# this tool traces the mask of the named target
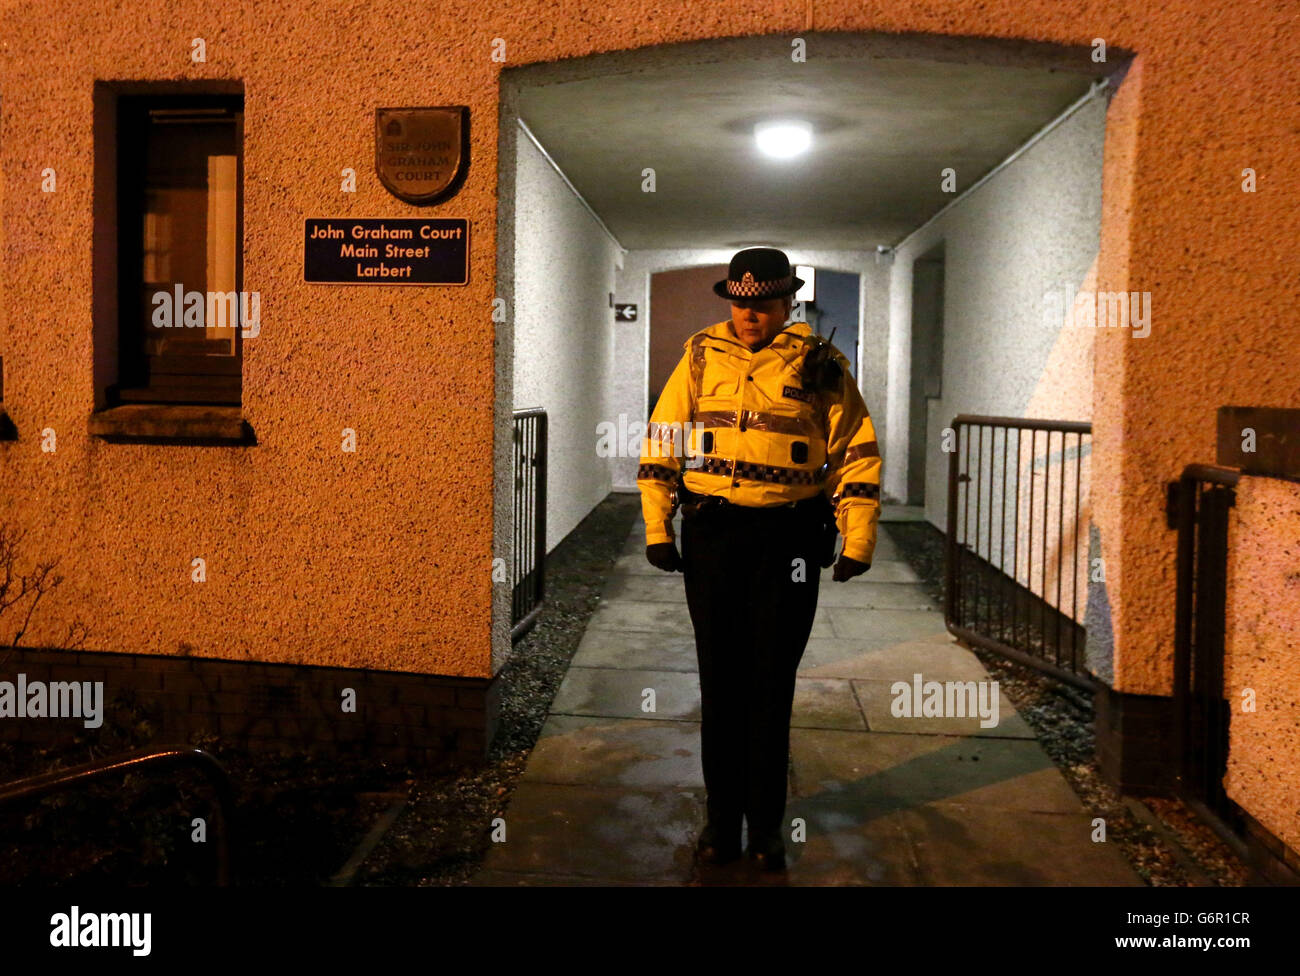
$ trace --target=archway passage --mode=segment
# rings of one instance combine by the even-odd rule
[[[1045,293],[1078,287],[1097,257],[1107,78],[1122,71],[1125,54],[1097,64],[1089,49],[944,38],[812,35],[806,61],[794,61],[785,39],[765,37],[649,49],[504,70],[501,193],[503,294],[512,309],[513,347],[499,342],[498,355],[510,355],[514,408],[541,406],[551,411],[552,450],[569,461],[550,503],[547,547],[552,547],[607,490],[633,490],[636,464],[627,452],[587,465],[593,423],[609,419],[621,432],[647,419],[687,316],[701,328],[728,316],[702,288],[737,249],[759,243],[780,247],[799,265],[858,277],[858,313],[836,315],[836,341],[851,359],[880,438],[887,500],[923,504],[928,522],[943,526],[945,464],[936,433],[957,410],[1018,415],[1033,397],[1060,325],[1042,322]],[[964,273],[951,279],[942,316],[915,325],[913,263],[946,236]],[[755,150],[754,127],[768,118],[804,118],[812,128],[813,148],[805,157],[773,161]],[[656,308],[656,278],[667,271],[699,275],[685,290],[665,292],[671,305],[699,303],[698,311]],[[948,364],[958,395],[940,398],[942,383],[941,334],[959,357]]]
[[[753,245],[779,246],[817,284],[805,318],[846,352],[878,433],[887,477],[878,552],[870,574],[848,586],[823,578],[817,620],[798,680],[792,735],[796,781],[837,784],[858,811],[851,829],[864,844],[882,828],[895,841],[941,844],[932,816],[950,797],[925,771],[945,767],[945,735],[969,736],[1008,780],[1004,829],[1024,831],[1011,798],[1033,796],[1034,736],[1006,701],[994,735],[966,718],[895,714],[889,694],[899,680],[971,681],[988,691],[993,682],[977,658],[947,635],[939,605],[891,531],[895,518],[936,528],[944,523],[946,461],[939,438],[946,416],[959,411],[1020,414],[1040,389],[1061,325],[1041,313],[1047,290],[1078,285],[1097,258],[1108,70],[1079,51],[1026,47],[1014,65],[1005,47],[960,43],[920,54],[913,38],[897,51],[839,36],[803,64],[768,37],[727,43],[726,52],[666,49],[507,71],[502,136],[512,186],[502,199],[515,250],[503,259],[513,273],[516,406],[545,406],[553,434],[553,545],[609,492],[635,492],[642,426],[690,335],[731,315],[712,290],[736,250]],[[623,800],[647,814],[628,821],[619,849],[645,833],[668,833],[653,870],[670,874],[698,819],[698,700],[692,630],[679,576],[665,576],[644,561],[645,529],[638,523],[629,535],[554,704],[519,811],[539,831],[544,807],[571,803],[574,818],[608,817],[609,787],[628,787]],[[556,860],[542,867],[520,849],[496,853],[489,872],[585,873],[602,857],[616,873],[648,870],[615,852],[549,847]],[[805,156],[776,161],[756,151],[754,125],[772,116],[805,116],[814,135]],[[852,879],[903,868],[874,862],[837,863],[829,848],[809,848],[808,877]],[[1085,844],[1072,862],[1075,879],[1133,880],[1127,867]],[[871,815],[899,775],[909,814],[887,826]],[[793,799],[809,822],[832,816],[822,787]],[[1069,880],[1033,854],[1012,874]],[[1071,803],[1059,774],[1034,803]],[[880,751],[897,750],[868,777],[849,776]],[[593,453],[592,417],[618,432]],[[941,880],[937,868],[899,878],[912,884]],[[1091,386],[1090,362],[1079,362],[1071,383]],[[1029,850],[1048,850],[1066,841],[1047,832]]]

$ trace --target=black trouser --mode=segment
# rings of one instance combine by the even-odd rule
[[[696,639],[702,703],[702,760],[709,820],[725,843],[739,842],[742,815],[748,822],[750,840],[781,833],[787,794],[789,730],[796,671],[810,633],[817,604],[820,568],[820,511],[814,503],[766,508],[732,506],[704,507],[694,515],[684,512],[681,541],[686,594]]]

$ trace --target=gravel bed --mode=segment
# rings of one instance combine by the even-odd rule
[[[485,765],[432,779],[415,775],[404,811],[358,870],[355,883],[363,885],[454,885],[466,883],[479,868],[488,849],[492,819],[503,815],[515,784],[540,733],[551,704],[598,601],[602,587],[641,512],[640,494],[611,493],[546,557],[545,602],[534,628],[519,641],[498,679],[502,682],[499,730]]]
[[[1060,769],[1090,814],[1105,819],[1107,841],[1117,844],[1137,873],[1151,886],[1186,886],[1199,885],[1240,886],[1250,883],[1250,872],[1231,850],[1178,799],[1144,798],[1140,800],[1167,829],[1167,835],[1138,820],[1122,796],[1102,779],[1094,754],[1094,735],[1091,696],[1066,687],[1039,672],[981,648],[972,647],[974,653],[1037,736],[1043,748]],[[944,535],[928,522],[889,522],[882,525],[934,597],[943,604]]]

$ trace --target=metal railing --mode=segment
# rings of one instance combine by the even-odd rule
[[[1177,482],[1170,482],[1167,509],[1169,527],[1178,529],[1175,621],[1174,694],[1176,755],[1180,757],[1179,790],[1186,802],[1239,852],[1242,827],[1239,808],[1227,797],[1223,784],[1228,754],[1229,703],[1224,695],[1224,672],[1229,509],[1234,505],[1238,471],[1210,465],[1188,464]]]
[[[513,426],[513,552],[510,581],[512,585],[511,631],[512,641],[520,639],[535,623],[544,599],[544,566],[546,550],[547,412],[539,407],[514,411]]]
[[[216,886],[228,886],[231,878],[232,821],[234,806],[233,792],[226,772],[216,758],[201,749],[182,747],[169,747],[158,749],[150,749],[107,758],[76,766],[14,781],[0,785],[0,803],[35,798],[61,790],[84,786],[92,781],[146,767],[181,765],[194,765],[207,776],[214,789],[218,811],[217,825],[213,832],[216,857]]]
[[[1099,683],[1084,667],[1084,617],[1088,576],[1085,458],[1091,453],[1091,424],[1084,422],[962,415],[951,422],[955,437],[949,457],[947,529],[945,564],[945,621],[950,632],[964,640],[1045,672],[1062,682],[1093,691]]]

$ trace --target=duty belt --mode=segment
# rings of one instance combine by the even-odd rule
[[[813,495],[808,498],[767,506],[745,506],[734,503],[719,495],[701,495],[690,491],[679,483],[677,489],[681,503],[680,507],[684,517],[693,517],[702,512],[726,510],[740,510],[745,511],[791,509],[814,506],[825,501],[824,495]]]

